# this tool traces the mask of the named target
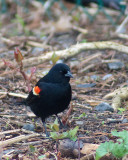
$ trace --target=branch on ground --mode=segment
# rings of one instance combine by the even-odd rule
[[[121,107],[122,102],[123,100],[127,100],[128,98],[128,87],[126,87],[118,89],[111,93],[107,94],[104,98],[106,99],[113,98],[112,101],[112,106],[116,112],[118,108]]]
[[[101,42],[94,42],[82,43],[74,45],[69,48],[64,50],[54,51],[49,52],[45,54],[43,52],[43,55],[37,57],[33,57],[26,59],[23,60],[24,67],[36,66],[37,65],[42,63],[46,61],[49,61],[54,53],[62,59],[67,59],[69,58],[77,55],[83,51],[90,50],[96,50],[94,49],[100,50],[109,49],[116,50],[120,52],[124,52],[124,53],[128,54],[128,46],[123,45],[115,42],[107,41],[103,41]],[[4,66],[2,65],[4,64],[0,65],[0,68]]]

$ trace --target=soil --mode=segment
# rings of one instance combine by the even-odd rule
[[[108,100],[104,99],[104,96],[118,88],[128,85],[127,78],[128,70],[127,66],[128,54],[112,50],[105,49],[103,50],[90,50],[79,53],[77,56],[63,60],[58,57],[61,61],[69,65],[74,76],[74,78],[70,81],[72,88],[72,100],[71,105],[73,108],[71,113],[67,121],[67,127],[59,130],[59,133],[72,129],[78,126],[77,136],[83,144],[87,143],[98,144],[111,140],[115,141],[115,137],[111,136],[111,131],[115,130],[119,131],[128,130],[128,123],[122,122],[125,119],[127,119],[128,111],[127,102],[123,100],[121,108],[125,108],[122,112],[118,110],[113,112],[108,111],[102,112],[95,111],[95,107],[100,103],[104,102],[112,104],[112,99]],[[39,12],[43,8],[38,6],[38,10],[32,5],[28,8],[29,12],[20,11],[20,7],[14,4],[12,5],[8,3],[10,6],[7,13],[2,14],[1,19],[2,24],[1,27],[0,52],[1,64],[3,63],[2,58],[11,63],[15,62],[14,55],[14,48],[18,46],[25,59],[38,56],[54,50],[61,50],[69,47],[79,42],[83,43],[97,41],[110,41],[117,42],[124,45],[128,45],[127,39],[121,38],[117,35],[115,33],[116,28],[123,20],[125,16],[123,14],[115,26],[110,23],[106,16],[101,13],[95,18],[93,22],[89,22],[87,15],[78,10],[74,11],[70,14],[69,13],[70,7],[67,11],[63,11],[61,8],[54,6],[49,13],[51,13],[50,17]],[[39,159],[39,156],[45,155],[45,159],[77,159],[79,157],[69,156],[60,152],[58,147],[61,140],[46,139],[40,119],[32,115],[30,108],[23,105],[16,105],[16,103],[21,101],[24,99],[13,96],[0,94],[0,130],[1,142],[3,141],[10,140],[18,136],[33,134],[32,131],[26,131],[22,129],[25,124],[33,124],[35,127],[34,133],[38,133],[40,135],[20,141],[4,146],[0,146],[0,150],[2,159],[30,160]],[[0,92],[10,92],[15,93],[28,94],[28,90],[23,77],[15,68],[11,70],[8,65],[1,66],[0,75]],[[51,58],[50,60],[36,66],[37,69],[30,82],[32,87],[52,66],[53,62]],[[64,27],[57,26],[57,20],[67,13],[69,18],[72,18],[71,23],[72,25],[80,27],[87,30],[88,34],[84,34],[70,28],[63,29]],[[115,59],[122,62],[126,65],[118,70],[109,70],[107,63],[101,63],[101,60],[112,60]],[[101,52],[102,56],[82,65],[82,69],[78,67],[87,57]],[[45,45],[45,47],[31,46],[27,42],[31,40]],[[78,87],[78,84],[83,85],[82,84],[93,83],[97,84],[90,88]],[[53,124],[55,120],[55,116],[47,117],[47,124]],[[22,20],[25,24],[21,25],[19,18],[15,18],[13,14],[22,14]],[[110,14],[115,21],[115,13],[117,17],[121,13],[114,11]],[[23,69],[29,75],[31,74],[31,66]],[[112,74],[112,77],[104,81],[102,78],[108,74]],[[91,64],[95,65],[91,68],[83,71],[81,70]],[[63,119],[68,111],[66,109],[65,112],[58,115]],[[96,80],[91,79],[91,75],[96,75],[100,78]],[[1,134],[2,132],[12,130],[15,132],[5,134]],[[52,32],[52,26],[54,29],[54,33],[48,41],[49,36]],[[14,13],[13,9],[17,7],[18,13]],[[85,22],[81,17],[81,16],[85,17]],[[31,14],[35,18],[31,19]],[[52,130],[48,129],[49,133]],[[80,154],[82,158],[84,155]],[[19,128],[20,130],[14,131]],[[128,34],[126,30],[125,34]]]

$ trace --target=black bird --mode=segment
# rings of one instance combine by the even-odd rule
[[[47,75],[46,75],[38,81],[34,88],[31,91],[28,96],[26,100],[26,105],[30,106],[31,109],[37,117],[40,117],[43,123],[43,125],[45,129],[46,136],[48,137],[48,133],[46,129],[45,120],[48,116],[50,116],[54,114],[58,117],[60,124],[61,122],[57,114],[65,110],[68,106],[71,100],[72,94],[70,83],[69,84],[70,78],[72,78],[73,77],[70,71],[70,69],[66,64],[60,63],[55,65],[54,65],[48,73]]]

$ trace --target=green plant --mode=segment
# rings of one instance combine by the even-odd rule
[[[25,34],[26,35],[30,35],[30,33],[28,29],[26,27],[24,19],[19,15],[17,14],[16,13],[15,17],[16,18],[11,21],[18,24],[20,24],[20,25],[22,28]]]
[[[79,127],[77,125],[75,128],[68,131],[64,132],[60,134],[56,132],[50,132],[50,137],[56,140],[59,139],[69,138],[70,139],[74,141],[76,141],[77,137],[76,135]]]
[[[51,60],[53,64],[54,65],[55,65],[57,61],[58,61],[60,57],[56,55],[55,51],[52,55]]]
[[[7,122],[6,124],[6,128],[8,128],[9,124]]]
[[[101,124],[104,125],[105,122],[103,120]]]
[[[86,113],[84,112],[78,117],[74,117],[74,119],[79,119],[85,117],[87,117]]]
[[[86,43],[87,41],[87,39],[83,39],[80,43]]]
[[[59,130],[59,126],[57,118],[56,119],[53,124],[50,124],[46,126],[53,131],[54,131],[58,132]]]
[[[101,144],[96,151],[96,160],[98,160],[102,157],[109,153],[113,155],[114,157],[119,158],[123,158],[127,153],[128,155],[128,131],[125,130],[121,132],[113,131],[111,132],[113,136],[119,137],[119,140],[118,138],[116,143],[115,143],[111,141],[103,143],[101,143]]]
[[[32,153],[33,153],[37,150],[36,149],[33,145],[29,145],[29,148]]]
[[[119,110],[118,114],[123,114],[123,112],[127,109],[123,108],[118,108],[118,112]]]

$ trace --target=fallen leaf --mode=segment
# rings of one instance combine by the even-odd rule
[[[81,151],[82,154],[84,154],[88,155],[94,153],[99,146],[98,144],[94,144],[86,143],[83,147]]]

